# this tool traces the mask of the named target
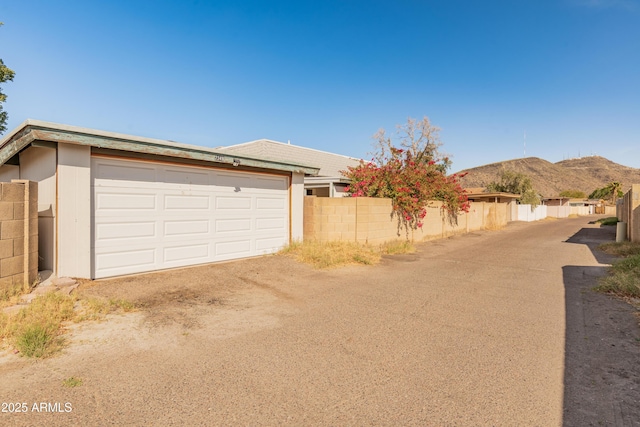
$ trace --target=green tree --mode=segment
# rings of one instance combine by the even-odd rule
[[[614,205],[617,199],[623,197],[622,185],[619,181],[613,181],[606,186],[602,188],[594,190],[589,196],[589,199],[600,199],[608,201]]]
[[[560,198],[561,197],[565,197],[579,199],[583,199],[587,198],[587,194],[583,192],[578,190],[564,190],[559,193]]]
[[[515,194],[519,194],[521,197],[517,200],[522,204],[530,204],[533,210],[541,203],[540,196],[534,189],[530,178],[524,174],[509,170],[504,170],[501,175],[500,180],[492,182],[487,187],[487,192],[503,192]]]
[[[0,86],[0,135],[6,131],[6,124],[8,117],[7,112],[3,110],[2,104],[6,101],[6,95],[2,91]],[[8,68],[0,58],[0,84],[8,81],[12,81],[15,75],[14,71]],[[4,25],[0,21],[0,26]]]

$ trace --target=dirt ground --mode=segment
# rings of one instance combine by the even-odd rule
[[[386,257],[379,266],[317,271],[280,255],[81,284],[80,293],[132,301],[141,308],[135,313],[111,316],[106,321],[69,326],[69,345],[59,356],[41,361],[29,361],[11,354],[0,355],[0,402],[26,403],[25,413],[0,412],[0,425],[525,425],[537,426],[640,425],[640,330],[632,306],[590,290],[609,260],[594,249],[598,242],[612,239],[610,229],[601,229],[584,218],[515,224],[499,231],[485,232],[420,244],[417,254]],[[83,379],[79,387],[65,387],[62,381],[71,377]]]

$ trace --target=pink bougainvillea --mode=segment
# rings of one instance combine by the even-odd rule
[[[466,194],[459,181],[462,175],[457,174],[445,175],[446,167],[432,159],[427,161],[416,160],[410,150],[405,150],[392,147],[389,151],[389,156],[385,158],[383,163],[379,165],[373,162],[362,162],[359,166],[349,167],[348,171],[343,172],[345,176],[351,179],[351,184],[346,191],[353,197],[383,197],[392,199],[394,213],[406,230],[421,228],[427,212],[426,207],[430,201],[438,200],[443,202],[443,209],[454,222],[459,212],[468,212],[469,206]]]

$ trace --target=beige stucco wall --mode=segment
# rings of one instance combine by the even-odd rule
[[[17,165],[12,165],[4,164],[0,166],[0,182],[11,182],[11,180],[20,178],[20,167]]]
[[[399,231],[397,218],[392,216],[392,203],[390,199],[356,197],[358,198],[330,198],[304,197],[304,238],[323,241],[342,240],[349,240],[363,243],[378,244],[388,241],[407,237],[406,231],[402,227]],[[442,203],[434,201],[426,207],[427,213],[422,228],[410,232],[408,238],[415,240],[424,240],[443,237],[483,229],[495,229],[503,227],[507,222],[509,205],[505,203],[472,202],[468,213],[463,213],[457,216],[457,222],[450,222],[442,210]]]
[[[58,242],[58,259],[56,273],[58,277],[91,278],[91,240],[91,166],[91,148],[86,146],[58,143],[58,216],[57,220]]]
[[[38,220],[39,248],[39,270],[55,270],[55,251],[56,233],[55,221],[57,196],[56,181],[57,153],[55,148],[29,147],[20,153],[20,179],[38,182]]]
[[[291,179],[291,205],[290,209],[291,233],[290,240],[302,240],[303,236],[303,200],[305,196],[304,181],[304,174],[293,172]]]
[[[37,209],[38,193],[38,186],[36,182],[14,180],[12,183],[0,183],[0,292],[6,290],[26,284],[33,285],[37,279],[38,273],[38,213]]]

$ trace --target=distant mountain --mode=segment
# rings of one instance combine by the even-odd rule
[[[554,197],[564,190],[579,190],[588,195],[597,188],[601,188],[613,181],[621,181],[625,193],[631,185],[640,183],[640,169],[620,165],[600,156],[590,156],[553,163],[536,157],[530,157],[499,162],[464,170],[468,174],[461,180],[463,186],[467,188],[484,187],[490,183],[499,180],[500,175],[503,170],[511,170],[522,173],[530,177],[535,190],[545,197]]]

